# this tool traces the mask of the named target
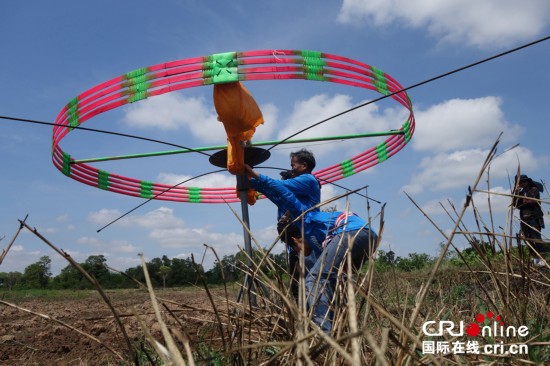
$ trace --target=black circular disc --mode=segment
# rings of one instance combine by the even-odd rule
[[[269,150],[257,147],[244,147],[244,157],[245,163],[253,167],[269,159],[270,155]],[[224,149],[217,152],[210,156],[209,161],[212,165],[222,168],[227,168],[227,149]]]

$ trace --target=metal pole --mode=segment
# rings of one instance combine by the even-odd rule
[[[246,254],[247,252],[247,265],[250,271],[252,271],[252,246],[250,232],[249,233],[250,226],[247,196],[248,188],[249,190],[248,178],[246,174],[237,175],[237,189],[239,193],[239,197],[241,202],[242,219],[244,224],[243,229],[243,235]],[[254,287],[252,277],[248,272],[245,275],[243,286],[243,291],[247,291],[250,303],[252,306],[256,306],[256,297],[254,293]],[[241,295],[239,293],[239,297],[237,300],[239,303]]]

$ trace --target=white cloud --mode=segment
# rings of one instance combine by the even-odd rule
[[[114,241],[111,246],[110,244],[110,249],[112,252],[119,253],[138,253],[140,249],[140,248],[133,245],[124,240],[120,240],[118,241]]]
[[[136,256],[129,257],[115,256],[107,258],[108,259],[107,263],[110,267],[115,269],[118,270],[123,271],[126,269],[137,266],[141,264],[141,262],[140,258],[136,255]],[[152,259],[152,257],[150,258],[146,258],[146,261]]]
[[[379,110],[378,105],[372,104],[321,124],[296,136],[295,138],[306,138],[332,136],[386,131],[399,128],[407,116],[407,110],[398,107]],[[334,96],[319,94],[308,99],[296,102],[293,110],[285,126],[279,130],[278,139],[286,138],[313,123],[319,122],[326,118],[331,117],[355,106],[352,102],[351,96],[339,94]],[[326,155],[330,152],[342,150],[342,144],[315,145],[315,152],[316,156]],[[352,144],[347,147],[354,150],[349,153],[359,153],[364,144]],[[369,141],[373,147],[376,142]]]
[[[131,216],[129,219],[132,223],[136,224],[140,227],[148,229],[167,228],[180,227],[184,225],[184,221],[175,216],[173,209],[165,207],[161,207],[142,215]]]
[[[327,184],[322,187],[321,192],[321,202],[323,202],[334,197],[345,193],[344,190],[335,187],[334,185]],[[348,197],[352,199],[353,195],[350,196],[344,197],[323,206],[321,209],[328,209],[334,207],[336,211],[346,211],[348,208]],[[357,210],[357,208],[354,209],[350,202],[349,210],[352,211]]]
[[[412,146],[417,150],[444,151],[450,151],[458,149],[464,149],[481,146],[491,146],[496,140],[500,132],[506,131],[501,140],[505,142],[517,137],[522,132],[522,128],[517,125],[513,125],[507,122],[501,109],[501,99],[494,97],[484,97],[475,99],[453,99],[431,107],[425,111],[418,111],[415,116],[417,122]]]
[[[10,251],[15,252],[22,252],[24,249],[25,248],[21,245],[12,245],[12,248],[11,246]]]
[[[323,202],[334,197],[335,196],[339,194],[338,190],[332,185],[328,184],[326,184],[322,186],[321,191],[321,202]],[[330,204],[334,206],[334,203]]]
[[[191,135],[205,142],[223,144],[226,140],[226,134],[222,123],[217,120],[217,114],[212,103],[208,103],[205,99],[190,97],[175,93],[159,95],[131,105],[127,109],[124,119],[125,123],[135,128],[156,129],[170,131],[184,130],[189,131]],[[269,138],[277,127],[278,110],[275,105],[266,102],[261,108],[265,123],[257,127],[253,140],[257,141]]]
[[[78,239],[77,238],[77,243],[81,245],[88,246],[94,246],[96,247],[101,245],[101,243],[99,240],[99,239],[92,237],[82,237]]]
[[[55,273],[65,267],[71,264],[64,258],[59,256],[54,256],[49,258],[53,259],[52,260],[52,273]],[[78,263],[84,262],[90,254],[86,255],[86,254],[80,251],[74,250],[65,250],[65,254],[66,253],[74,260]],[[93,255],[101,254],[99,253],[94,253]]]
[[[114,209],[102,209],[95,212],[90,212],[88,215],[88,221],[96,225],[104,225],[115,220],[121,216],[121,211]],[[127,218],[122,218],[115,223],[118,225],[126,225],[130,224]]]
[[[481,47],[498,47],[509,46],[519,41],[529,40],[544,31],[550,17],[550,3],[546,0],[528,0],[524,1],[510,0],[486,0],[482,1],[470,0],[421,0],[417,1],[397,0],[344,0],[338,18],[343,23],[359,23],[367,22],[377,27],[391,24],[398,21],[403,22],[405,27],[416,28],[425,27],[435,37],[441,37],[443,42],[458,43],[465,43],[470,46]]]
[[[193,176],[181,175],[170,173],[161,173],[158,177],[159,182],[165,184],[174,185],[178,184],[182,182],[186,182],[181,186],[206,187],[228,187],[236,185],[236,180],[234,176],[230,176],[226,174],[216,173],[210,174],[206,176],[200,177],[187,182]]]
[[[56,218],[57,223],[58,222],[66,223],[70,221],[70,216],[68,214],[64,214],[59,216]]]
[[[441,205],[445,206],[447,203],[447,199],[442,199],[437,200],[435,199],[429,201],[422,204],[421,208],[423,212],[429,216],[432,215],[438,215],[446,213],[444,209]]]
[[[125,240],[121,240],[103,241],[95,237],[81,237],[77,239],[77,243],[89,249],[93,247],[95,252],[100,249],[104,250],[107,249],[110,251],[117,253],[137,253],[139,250],[139,248],[129,243]],[[107,255],[106,253],[103,254]]]
[[[227,140],[223,124],[217,120],[217,114],[214,109],[213,106],[209,107],[203,98],[186,97],[176,93],[171,93],[150,98],[135,104],[130,105],[126,111],[125,122],[135,128],[153,128],[163,130],[177,130],[184,129],[188,131],[195,137],[207,142],[218,142]]]
[[[259,230],[254,230],[253,235],[252,235],[255,240],[262,245],[262,244],[266,247],[272,244],[278,236],[276,225],[271,225],[266,227]],[[274,253],[278,253],[282,250],[282,246],[276,245],[272,252]],[[253,243],[253,248],[256,245]]]
[[[500,186],[498,187],[491,187],[490,191],[490,204],[488,198],[488,194],[484,192],[474,192],[473,197],[473,201],[476,209],[481,214],[486,214],[490,213],[501,218],[503,215],[508,213],[511,198],[506,194],[510,194],[510,190]],[[461,210],[465,202],[466,194],[464,194],[461,199],[460,203],[455,202],[449,198],[444,198],[431,200],[422,204],[421,209],[428,215],[436,216],[439,215],[446,215],[445,210],[448,212],[454,212],[453,208],[450,203],[452,203],[455,209]],[[471,212],[471,210],[474,206],[470,206],[467,212]],[[485,188],[479,187],[477,188],[481,190],[486,190]],[[488,216],[484,216],[483,219],[488,218]],[[503,221],[500,219],[499,223]]]
[[[161,207],[141,215],[134,215],[125,217],[125,224],[139,227],[148,230],[147,236],[149,240],[147,245],[151,245],[168,250],[173,249],[183,250],[187,253],[194,253],[196,261],[202,256],[205,243],[215,248],[218,254],[222,257],[229,254],[234,254],[237,250],[237,245],[243,246],[243,239],[242,232],[218,232],[211,226],[206,226],[194,228],[186,225],[184,221],[174,215],[174,210],[166,207]],[[137,253],[141,248],[125,240],[102,242],[94,238],[84,237],[77,241],[81,244],[104,248],[108,248],[109,251],[121,253]],[[112,216],[118,211],[104,209],[89,215],[90,220],[100,221]],[[209,258],[205,263],[206,267],[211,266],[214,258]],[[191,254],[181,254],[186,258]],[[271,242],[275,237],[274,235],[270,238]],[[262,245],[267,244],[262,240]]]
[[[424,158],[419,165],[420,172],[414,175],[408,185],[402,189],[411,194],[419,193],[425,190],[432,191],[440,191],[461,188],[465,189],[468,185],[472,185],[478,175],[483,163],[487,157],[488,151],[477,149],[472,149],[468,150],[461,150],[448,153],[440,153],[436,155]],[[534,170],[539,164],[538,160],[529,149],[518,147],[503,154],[494,159],[491,164],[489,173],[491,179],[504,178],[515,175],[518,163],[521,162],[522,170],[527,171]]]
[[[264,119],[264,123],[258,126],[253,137],[252,141],[261,141],[270,139],[273,135],[273,132],[277,130],[278,118],[278,108],[274,104],[268,103],[260,106]]]
[[[505,187],[497,186],[498,187],[493,187],[488,191],[492,194],[488,194],[483,192],[474,192],[473,198],[475,205],[478,211],[482,213],[491,213],[494,215],[500,215],[507,214],[509,210],[511,202],[511,197],[506,195],[509,195],[511,191],[510,189]],[[479,188],[485,190],[487,189]]]
[[[150,233],[148,237],[158,242],[161,247],[166,248],[185,248],[202,247],[204,242],[211,245],[218,244],[230,245],[235,249],[235,244],[240,243],[243,241],[241,234],[231,233],[221,233],[213,232],[207,228],[172,227],[173,228],[164,228],[153,229]]]
[[[125,226],[134,225],[148,229],[156,227],[166,227],[179,226],[183,225],[183,221],[173,215],[173,209],[165,207],[161,207],[142,215],[134,215],[125,217],[116,222],[116,224],[121,224]],[[89,221],[97,225],[103,225],[120,217],[121,215],[120,211],[113,209],[103,209],[88,214],[88,221]]]

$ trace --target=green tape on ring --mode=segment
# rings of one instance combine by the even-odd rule
[[[71,165],[70,163],[72,159],[70,154],[63,152],[62,157],[62,173],[67,176],[70,177],[71,171]]]
[[[102,170],[98,170],[98,188],[106,190],[108,190],[110,185],[110,180],[109,182],[110,174],[106,171]]]
[[[189,202],[194,203],[200,203],[201,201],[201,188],[197,187],[189,187],[188,190],[189,198]]]
[[[386,142],[385,141],[377,145],[376,150],[377,155],[379,162],[382,162],[388,159],[388,151]]]
[[[140,197],[149,199],[154,197],[153,193],[152,192],[152,187],[154,183],[152,182],[145,181],[141,181],[140,184]]]
[[[348,177],[354,174],[354,168],[352,160],[346,160],[341,163],[341,168],[343,177]]]

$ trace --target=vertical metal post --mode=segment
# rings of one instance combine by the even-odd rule
[[[239,197],[241,202],[242,219],[244,224],[243,231],[243,235],[245,247],[245,250],[248,256],[247,263],[249,270],[253,270],[252,265],[252,246],[250,232],[249,233],[250,228],[249,213],[248,209],[247,194],[249,187],[248,178],[246,174],[237,175],[237,189],[239,193]],[[242,292],[246,291],[248,294],[250,303],[252,306],[256,306],[256,297],[254,291],[254,284],[251,275],[247,273],[244,279],[243,288]],[[241,294],[239,294],[238,303],[241,299]]]

